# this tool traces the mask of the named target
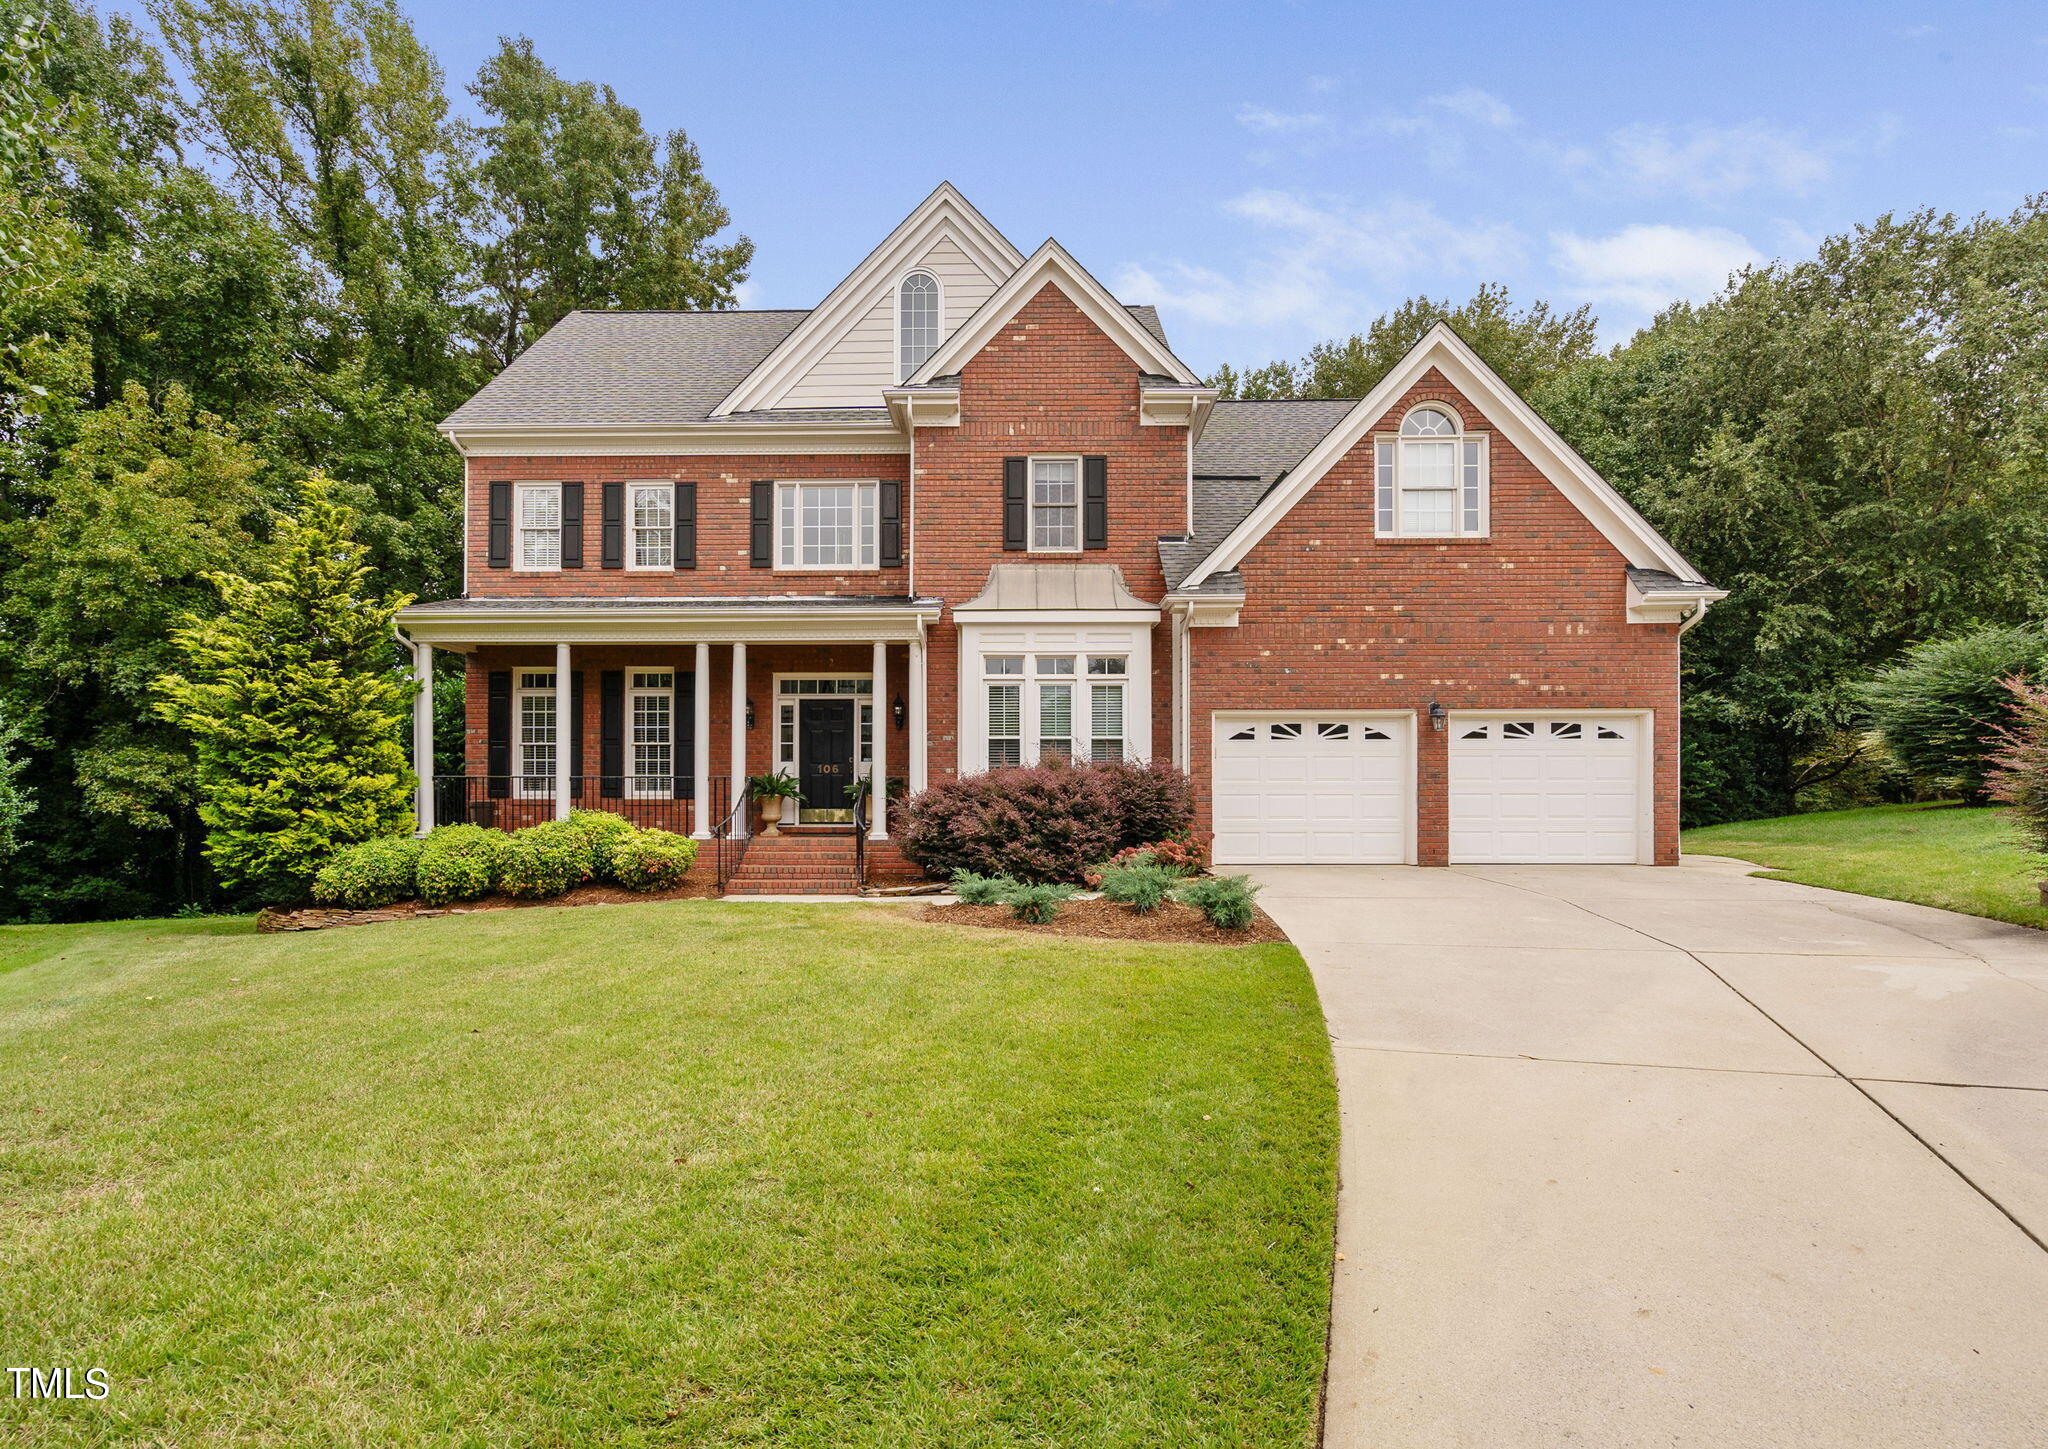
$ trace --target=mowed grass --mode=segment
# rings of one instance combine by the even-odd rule
[[[1307,1446],[1313,1443],[1331,1264],[1336,1118],[1329,1054],[1308,974],[1294,949],[1139,946],[913,924],[887,907],[680,903],[487,914],[290,936],[256,936],[242,920],[0,929],[0,1364],[106,1369],[114,1391],[104,1403],[18,1400],[0,1386],[0,1442],[45,1445]]]
[[[1914,804],[1823,812],[1707,827],[1683,834],[1684,851],[1732,856],[1772,867],[1772,874],[1811,885],[1929,905],[2035,927],[2048,927],[2036,882],[2048,876],[2048,863],[2023,851],[2003,809]]]

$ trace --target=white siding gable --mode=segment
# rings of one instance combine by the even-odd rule
[[[979,266],[949,233],[942,232],[912,260],[885,278],[852,326],[813,365],[768,405],[775,408],[881,407],[881,390],[897,383],[895,312],[896,289],[903,275],[921,268],[937,278],[941,287],[943,333],[950,335],[992,294],[1002,279]]]

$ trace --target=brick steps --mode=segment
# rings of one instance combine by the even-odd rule
[[[855,890],[855,845],[848,832],[838,830],[820,834],[786,833],[773,838],[757,836],[748,841],[744,855],[727,884],[728,896],[802,894],[852,894]],[[902,884],[922,880],[922,875],[903,855],[894,842],[867,842],[866,852],[868,882]]]

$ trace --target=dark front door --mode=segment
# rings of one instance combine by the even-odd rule
[[[852,801],[849,793],[854,777],[856,703],[851,700],[805,700],[798,704],[799,786],[803,795],[800,819],[807,821],[850,820]]]

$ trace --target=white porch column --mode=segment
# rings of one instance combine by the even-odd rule
[[[571,779],[574,762],[571,757],[575,731],[572,718],[574,705],[571,689],[571,646],[564,642],[556,645],[555,677],[555,774],[554,785],[555,819],[566,819],[572,808]]]
[[[694,839],[708,839],[711,835],[711,782],[710,646],[707,642],[698,642],[695,646],[694,676],[692,693],[693,709],[693,748],[694,794],[692,815]]]
[[[883,840],[888,838],[886,797],[888,773],[887,738],[892,725],[887,688],[886,642],[876,641],[872,647],[871,709],[873,722],[869,804],[871,815],[868,839]]]
[[[730,727],[732,794],[733,801],[736,806],[746,791],[746,730],[747,646],[743,641],[732,644],[731,723]],[[735,838],[744,838],[748,835],[746,810],[740,808],[735,815],[731,834]]]
[[[414,704],[412,743],[414,768],[418,779],[415,804],[416,833],[423,835],[435,825],[434,746],[433,647],[426,643],[416,641],[413,645],[414,674],[419,689]]]
[[[911,638],[908,647],[908,718],[907,725],[908,747],[907,791],[915,796],[927,788],[929,724],[927,710],[926,653],[924,636],[921,632]]]

